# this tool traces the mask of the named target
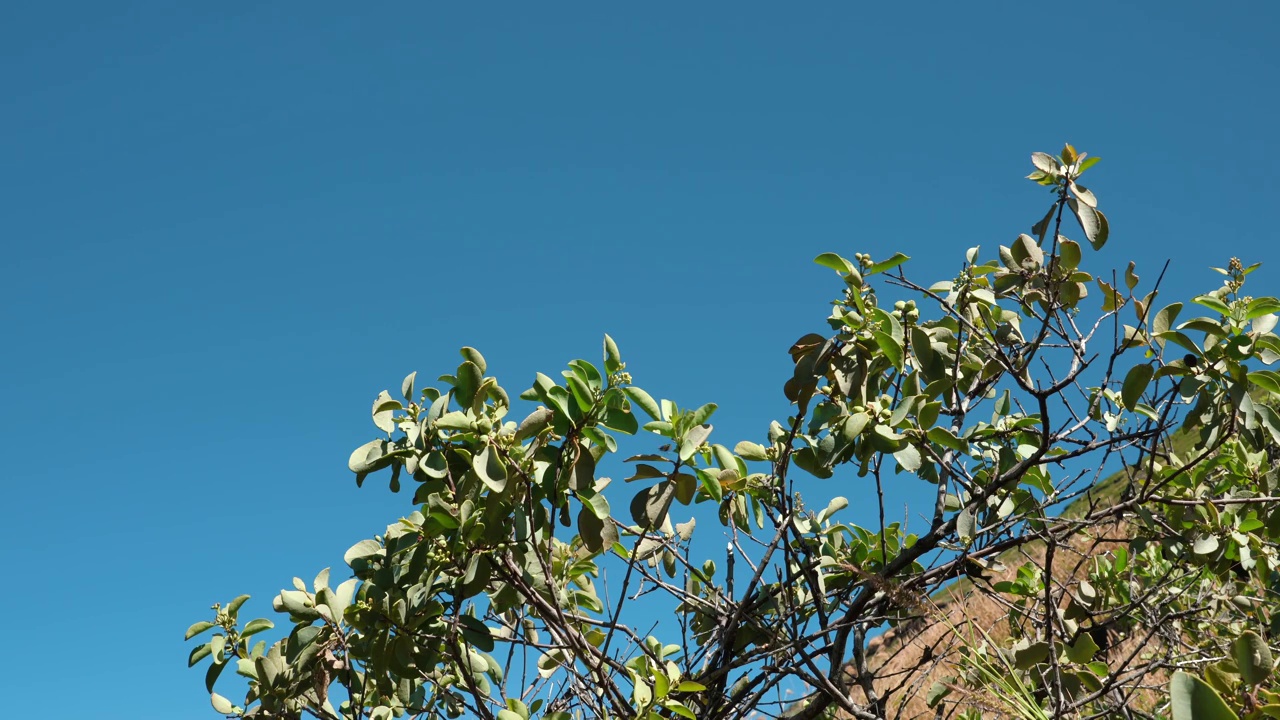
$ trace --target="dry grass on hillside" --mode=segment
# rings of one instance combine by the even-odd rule
[[[959,647],[981,645],[985,635],[998,643],[1009,638],[1007,599],[989,590],[989,584],[1014,577],[1018,566],[1029,561],[1043,572],[1045,551],[1041,543],[1032,543],[1001,558],[1004,569],[989,576],[984,584],[962,579],[920,606],[919,617],[868,641],[868,669],[876,675],[875,692],[887,698],[887,718],[938,718],[938,708],[927,708],[926,694],[935,682],[958,674]],[[1103,536],[1081,536],[1056,550],[1052,577],[1071,586],[1088,572],[1089,558],[1104,554],[1123,544],[1124,526],[1113,525],[1097,529]],[[945,701],[944,717],[949,717],[958,708],[978,707],[984,718],[1013,717],[1007,699],[988,693],[975,693],[956,687]],[[1128,657],[1139,642],[1118,637],[1111,657]],[[1147,692],[1126,699],[1130,707],[1150,708],[1157,699]],[[851,697],[859,705],[868,701],[860,688]],[[1150,678],[1154,686],[1163,686],[1163,678]]]

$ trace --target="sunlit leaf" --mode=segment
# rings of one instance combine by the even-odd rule
[[[1122,402],[1127,409],[1132,410],[1141,398],[1154,374],[1154,368],[1151,364],[1137,364],[1127,373],[1122,386]]]
[[[226,715],[231,715],[234,710],[234,706],[231,701],[217,693],[211,693],[211,703],[216,712]]]
[[[701,424],[693,427],[686,433],[680,444],[679,451],[679,459],[682,461],[688,461],[705,441],[711,433],[713,426],[708,424]]]
[[[892,257],[886,260],[874,263],[867,268],[866,275],[872,275],[885,272],[898,266],[910,260],[909,256],[899,252],[894,254]]]
[[[1270,650],[1265,640],[1253,631],[1247,631],[1234,640],[1232,644],[1234,658],[1243,680],[1249,686],[1256,686],[1268,679],[1273,671],[1274,664]]]
[[[206,621],[201,621],[191,625],[187,630],[184,639],[188,640],[195,636],[216,626],[214,623]]]
[[[1216,691],[1201,679],[1178,669],[1174,672],[1170,682],[1170,711],[1172,720],[1238,720],[1238,716],[1229,708]]]

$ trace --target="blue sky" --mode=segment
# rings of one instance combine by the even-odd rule
[[[911,254],[910,274],[927,282],[953,276],[967,246],[1006,243],[1040,217],[1048,197],[1023,177],[1031,150],[1057,150],[1064,140],[1103,158],[1090,183],[1111,219],[1112,239],[1095,267],[1122,267],[1131,258],[1151,277],[1172,258],[1166,289],[1172,297],[1210,289],[1229,255],[1266,262],[1254,294],[1275,294],[1274,227],[1278,65],[1276,6],[1259,2],[1210,7],[1202,3],[768,4],[437,4],[13,3],[0,12],[0,182],[4,260],[0,265],[0,429],[6,461],[0,537],[13,563],[1,601],[9,648],[0,662],[0,693],[51,718],[211,718],[198,672],[186,670],[182,630],[214,603],[248,591],[253,614],[296,574],[308,578],[410,508],[376,484],[358,492],[344,464],[351,449],[372,437],[369,402],[413,369],[430,378],[456,367],[458,346],[480,347],[497,377],[512,391],[580,356],[597,361],[603,332],[616,338],[638,385],[686,405],[717,401],[717,440],[761,439],[769,420],[786,414],[787,345],[822,324],[839,279],[810,260],[823,251]],[[813,492],[862,498],[856,478],[835,478]]]

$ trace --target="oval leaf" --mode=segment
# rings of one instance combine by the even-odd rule
[[[693,427],[686,433],[680,444],[679,453],[679,459],[683,462],[688,461],[709,436],[713,428],[711,424],[702,424]]]
[[[483,482],[495,493],[502,493],[506,488],[508,475],[507,469],[499,454],[493,451],[492,446],[486,446],[473,460],[473,469]]]
[[[1154,367],[1148,364],[1139,364],[1130,369],[1123,382],[1122,389],[1122,402],[1126,409],[1133,410],[1136,405],[1141,398],[1154,374]]]
[[[1269,648],[1264,640],[1254,632],[1247,631],[1233,642],[1233,653],[1242,678],[1247,685],[1256,686],[1269,678],[1273,670],[1273,659]]]
[[[226,698],[216,693],[211,693],[211,703],[216,712],[226,715],[232,714],[234,710],[233,704]]]
[[[184,640],[188,640],[197,635],[206,631],[216,625],[214,623],[206,621],[202,621],[193,624],[187,629]]]
[[[1199,678],[1179,670],[1174,673],[1170,682],[1171,720],[1238,720],[1238,716],[1229,708],[1215,690]]]

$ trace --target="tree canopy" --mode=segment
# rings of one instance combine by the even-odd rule
[[[1280,374],[1266,368],[1280,359],[1280,299],[1249,296],[1245,284],[1258,265],[1230,258],[1218,287],[1176,303],[1160,300],[1161,268],[1098,270],[1089,259],[1108,242],[1109,225],[1096,194],[1078,181],[1098,160],[1067,145],[1057,154],[1033,153],[1031,178],[1052,195],[1029,230],[992,253],[969,247],[952,278],[923,283],[909,277],[907,255],[824,254],[815,259],[838,276],[826,333],[806,333],[789,348],[795,371],[782,385],[792,411],[752,439],[723,441],[713,433],[714,404],[689,409],[640,388],[608,335],[599,364],[580,359],[511,393],[488,373],[483,354],[466,346],[459,366],[430,385],[411,373],[371,406],[378,435],[349,455],[357,485],[376,475],[413,500],[405,516],[347,550],[342,578],[325,571],[281,591],[272,604],[286,632],[268,644],[274,621],[239,617],[247,596],[237,597],[188,629],[191,665],[207,661],[206,686],[216,713],[247,718],[478,718],[504,720],[591,718],[900,717],[996,717],[1280,718],[1270,643],[1280,560],[1280,472],[1272,465],[1280,442]],[[905,668],[875,661],[877,633],[921,624],[946,625],[951,642],[924,650]],[[1001,608],[999,623],[964,631],[938,610],[935,599],[958,582]],[[926,482],[935,489],[918,533],[887,517],[886,484]],[[857,490],[863,525],[851,521],[846,497],[806,506],[803,489],[833,477]],[[676,507],[711,506],[720,526],[707,529]],[[238,701],[224,696],[229,666],[247,688]],[[625,483],[612,483],[597,471],[609,463],[629,468]],[[640,606],[661,608],[663,621],[650,628],[637,612]]]

